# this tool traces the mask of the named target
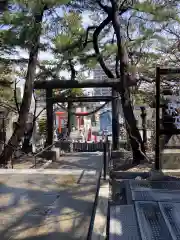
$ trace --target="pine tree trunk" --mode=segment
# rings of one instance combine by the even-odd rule
[[[137,163],[138,164],[142,161],[144,160],[144,156],[145,150],[143,142],[139,131],[137,127],[136,121],[131,103],[130,98],[128,100],[128,96],[126,94],[126,97],[121,96],[122,109],[123,109],[124,116],[126,123],[126,127],[129,137],[132,150],[133,154],[133,163]]]
[[[129,61],[126,47],[124,43],[123,42],[121,34],[121,27],[119,13],[119,7],[116,0],[111,0],[112,8],[112,12],[111,18],[112,16],[112,22],[115,33],[116,34],[118,51],[118,58],[120,61],[120,80],[121,86],[120,90],[122,106],[125,120],[126,120],[126,125],[127,131],[129,135],[130,140],[133,153],[133,162],[139,164],[141,160],[144,160],[144,145],[140,134],[138,129],[136,125],[136,120],[133,111],[130,99],[130,93],[128,87],[128,85],[132,85],[136,83],[136,79],[135,75],[128,74],[129,69]]]
[[[35,77],[35,74],[37,62],[38,52],[40,39],[41,31],[41,27],[43,16],[43,15],[45,8],[41,10],[41,12],[34,15],[35,26],[34,31],[34,36],[31,49],[30,50],[28,67],[26,76],[26,80],[24,89],[24,93],[21,106],[20,109],[18,121],[12,136],[11,137],[8,143],[0,157],[0,164],[7,164],[7,163],[10,159],[11,158],[14,151],[17,147],[20,141],[23,136],[26,124],[31,103],[31,101],[33,90],[33,85]]]
[[[22,151],[26,153],[28,153],[30,150],[30,141],[32,137],[33,131],[33,126],[28,132],[27,136],[29,137],[24,138],[24,141],[22,147]]]

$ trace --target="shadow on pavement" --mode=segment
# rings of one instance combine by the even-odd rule
[[[88,234],[94,203],[97,186],[95,185],[72,184],[68,186],[64,186],[62,180],[58,181],[57,176],[45,175],[38,176],[32,175],[25,176],[21,174],[17,180],[17,175],[12,176],[12,179],[8,180],[6,184],[1,182],[0,187],[0,219],[1,223],[0,230],[0,240],[16,239],[20,240],[21,239],[34,239],[32,240],[45,239],[61,240],[68,239],[86,239]]]

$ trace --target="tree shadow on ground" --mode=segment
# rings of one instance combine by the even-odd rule
[[[0,217],[1,221],[0,234],[0,240],[17,239],[31,239],[35,240],[44,239],[62,240],[67,239],[86,239],[88,234],[90,221],[92,213],[97,186],[95,185],[71,184],[71,186],[64,186],[62,181],[58,182],[55,176],[45,175],[40,175],[44,177],[32,175],[24,176],[22,174],[18,177],[19,181],[16,182],[16,176],[13,180],[8,180],[7,184],[1,183],[0,188]],[[28,186],[28,191],[23,182],[25,179],[29,179]],[[8,196],[11,195],[9,202],[8,200]],[[22,181],[20,181],[21,176],[22,176]]]
[[[88,153],[89,154],[83,153],[78,153],[74,154],[69,154],[66,156],[60,157],[59,160],[58,160],[52,164],[52,168],[54,168],[54,164],[55,164],[59,167],[57,168],[66,169],[75,169],[94,170],[98,170],[102,169],[102,162],[103,156],[102,154]],[[50,168],[49,166],[48,168]]]

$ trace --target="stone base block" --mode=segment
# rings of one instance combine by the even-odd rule
[[[180,169],[180,149],[168,149],[164,150],[160,157],[161,163],[161,168],[164,169]]]
[[[56,159],[58,159],[60,155],[60,148],[59,148],[54,147],[50,150],[56,152]]]
[[[117,151],[112,151],[111,157],[112,159],[113,164],[113,168],[115,169],[124,165],[125,164],[130,164],[132,161],[131,152],[124,149],[121,149]]]
[[[112,160],[113,159],[120,158],[123,156],[123,152],[126,150],[122,148],[123,149],[116,150],[112,150],[111,155]]]
[[[57,156],[57,152],[53,150],[47,150],[45,151],[41,154],[37,157],[39,157],[43,158],[47,160],[57,161],[55,160],[57,160],[59,156]]]
[[[56,148],[60,148],[62,151],[67,152],[72,152],[73,150],[73,143],[69,141],[63,141],[61,142],[57,142],[55,145]]]
[[[115,180],[122,179],[134,179],[140,176],[142,179],[146,179],[146,178],[150,177],[150,173],[148,172],[132,172],[118,171],[114,171],[114,170],[110,172],[110,178],[113,179],[117,179]]]
[[[113,159],[113,168],[114,170],[124,166],[124,165],[131,164],[132,164],[132,160],[133,159],[129,158],[121,157],[123,158],[119,158]]]
[[[150,174],[150,178],[149,176],[148,180],[153,181],[158,181],[163,180],[164,176],[164,174],[160,171],[155,170],[151,170]]]

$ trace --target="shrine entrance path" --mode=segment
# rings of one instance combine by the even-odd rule
[[[51,239],[56,240],[87,239],[91,222],[96,194],[101,170],[102,168],[103,157],[101,153],[77,153],[75,154],[69,154],[65,157],[61,157],[57,162],[53,163],[48,167],[51,169],[23,170],[9,170],[0,172],[0,220],[1,224],[0,229],[0,239],[3,240],[22,240],[40,240]]]

